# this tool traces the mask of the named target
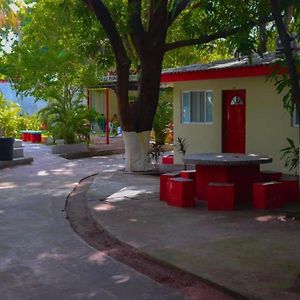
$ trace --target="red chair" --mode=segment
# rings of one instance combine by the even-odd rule
[[[160,175],[160,200],[163,201],[167,201],[168,194],[167,185],[169,179],[171,178],[178,177],[179,175],[178,171],[177,173],[167,173]]]
[[[271,181],[273,182],[254,183],[253,186],[253,204],[254,208],[259,209],[273,209],[280,208],[284,205],[283,185],[281,182]]]
[[[180,207],[194,207],[195,205],[195,189],[194,182],[192,179],[188,179],[179,177],[177,178],[170,178],[167,184],[168,186],[168,195],[167,200],[168,204],[173,206]]]
[[[208,204],[208,210],[222,210],[227,211],[234,210],[235,196],[235,187],[234,183],[216,182],[212,182],[208,184],[207,194]]]
[[[188,179],[192,179],[195,180],[196,175],[196,171],[194,170],[185,170],[180,172],[180,177]]]

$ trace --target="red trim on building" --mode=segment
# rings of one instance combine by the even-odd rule
[[[9,81],[6,80],[0,79],[0,83],[7,83]]]
[[[269,76],[274,70],[274,66],[268,65],[263,65],[259,66],[251,66],[235,68],[229,68],[206,70],[192,71],[164,74],[161,75],[161,83],[167,82],[188,81],[197,80],[216,79],[227,78],[246,77]]]
[[[106,133],[106,144],[109,144],[109,130],[110,132],[109,124],[110,120],[109,119],[109,89],[107,88],[105,88],[105,94],[106,116],[106,123],[105,127]]]

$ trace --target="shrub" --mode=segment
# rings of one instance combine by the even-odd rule
[[[293,171],[293,169],[296,175],[298,173],[299,159],[299,147],[296,147],[296,146],[293,140],[289,138],[287,138],[288,144],[289,144],[287,147],[280,150],[282,153],[281,159],[285,159],[285,163],[284,166],[288,168],[289,171]]]
[[[159,102],[153,124],[153,128],[155,135],[155,143],[159,145],[164,145],[169,129],[168,125],[172,120],[173,109],[172,105],[169,101],[165,100],[160,100]]]
[[[13,102],[11,102],[7,100],[5,100],[2,93],[0,93],[0,136],[2,135],[6,137],[17,137],[19,132],[19,128],[18,125],[20,121],[20,115],[21,109],[19,105]]]
[[[82,141],[84,142],[88,142],[92,122],[95,121],[97,114],[94,110],[87,110],[86,106],[82,102],[80,98],[74,98],[70,99],[69,98],[65,99],[60,99],[62,100],[53,99],[49,101],[48,106],[40,111],[39,114],[43,122],[54,139],[61,138],[68,144],[71,144]]]

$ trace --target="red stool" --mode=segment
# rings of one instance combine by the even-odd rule
[[[185,170],[180,172],[180,177],[188,179],[192,179],[194,180],[196,176],[196,171],[194,170]]]
[[[27,132],[22,132],[22,141],[23,141],[25,142],[30,141],[30,134]]]
[[[281,172],[271,171],[260,171],[260,179],[258,179],[264,182],[276,181],[280,181],[281,179],[282,174]]]
[[[41,133],[31,133],[30,140],[32,143],[41,143]]]
[[[212,182],[208,184],[207,192],[208,206],[208,210],[223,210],[227,211],[230,210],[234,210],[235,194],[235,185],[232,183],[214,182]]]
[[[167,200],[168,204],[173,206],[180,207],[194,207],[195,205],[195,191],[194,182],[192,179],[188,179],[179,177],[177,178],[170,178],[167,184],[168,186],[168,196]]]
[[[179,173],[167,173],[160,175],[160,200],[163,201],[167,201],[168,194],[167,185],[169,179],[171,178],[178,177],[179,175]]]
[[[253,204],[254,208],[259,209],[273,209],[280,208],[282,207],[284,202],[283,191],[283,185],[281,182],[271,181],[273,182],[254,183],[253,186]]]
[[[165,155],[167,156],[163,156],[162,159],[162,164],[174,164],[174,160],[173,155]]]
[[[299,183],[297,179],[285,179],[283,178],[281,179],[284,197],[285,202],[295,202],[299,201]]]

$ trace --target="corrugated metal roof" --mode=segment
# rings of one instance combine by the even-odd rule
[[[182,73],[189,72],[203,71],[234,68],[247,67],[264,65],[268,65],[278,60],[275,53],[267,53],[262,57],[256,54],[252,56],[252,61],[250,62],[248,57],[243,57],[239,59],[233,58],[235,59],[230,59],[217,61],[205,64],[196,64],[175,68],[171,68],[163,70],[162,74]]]

